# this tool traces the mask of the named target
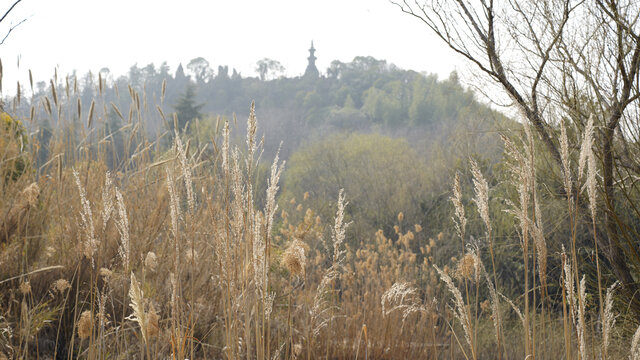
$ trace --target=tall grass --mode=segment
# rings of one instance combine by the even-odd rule
[[[307,205],[314,192],[299,194],[298,199],[277,199],[285,163],[277,156],[264,168],[256,105],[251,104],[244,140],[234,135],[235,127],[229,120],[218,121],[209,143],[200,143],[184,129],[173,128],[150,140],[144,129],[154,115],[168,124],[163,96],[155,107],[146,104],[147,95],[128,87],[131,104],[128,116],[101,98],[104,79],[99,78],[98,96],[84,113],[76,86],[67,84],[63,92],[53,80],[51,98],[31,99],[27,128],[35,129],[41,115],[56,125],[51,140],[41,144],[35,134],[22,138],[16,125],[1,127],[0,171],[0,358],[174,358],[280,359],[531,358],[620,358],[639,358],[640,329],[631,340],[631,350],[621,351],[615,302],[616,283],[605,288],[597,261],[598,298],[589,295],[576,246],[576,227],[581,215],[572,179],[585,186],[594,228],[597,217],[597,168],[587,128],[579,154],[572,154],[561,124],[563,175],[572,233],[565,252],[556,256],[562,270],[553,271],[545,237],[534,137],[526,126],[522,137],[504,137],[514,197],[503,209],[513,216],[519,240],[524,292],[512,299],[502,293],[489,183],[476,162],[470,161],[473,189],[472,201],[466,201],[461,176],[455,175],[452,196],[454,227],[430,239],[420,225],[409,223],[401,212],[391,235],[379,230],[366,239],[349,239],[347,230],[351,221],[347,194],[340,190],[333,219],[322,219]],[[484,233],[470,235],[468,214],[478,214]],[[127,124],[110,133],[104,123],[114,115]],[[450,260],[441,250],[455,243],[460,255]],[[115,143],[115,132],[123,137],[122,149]],[[50,153],[45,160],[37,156],[44,148]],[[571,159],[579,157],[577,176]]]

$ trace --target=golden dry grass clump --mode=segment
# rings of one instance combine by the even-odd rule
[[[89,338],[92,334],[94,324],[92,311],[88,310],[84,310],[80,316],[80,318],[77,323],[77,332],[80,339],[85,339]]]
[[[287,269],[292,276],[305,276],[306,262],[305,249],[303,244],[299,239],[295,239],[290,245],[284,252],[282,256],[282,262],[283,266]]]

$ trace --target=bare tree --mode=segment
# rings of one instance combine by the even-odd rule
[[[4,44],[5,41],[13,30],[20,25],[26,21],[26,18],[18,22],[18,23],[10,25],[9,30],[8,28],[7,32],[0,42],[0,45]],[[18,3],[19,3],[23,0],[16,0],[9,8],[0,19],[0,25],[14,9]]]
[[[605,210],[604,229],[605,236],[598,236],[598,245],[615,276],[624,283],[628,294],[632,296],[638,289],[628,265],[630,259],[640,260],[636,247],[638,235],[621,208],[630,209],[635,218],[631,222],[637,223],[640,216],[631,196],[640,172],[638,140],[640,132],[637,121],[640,71],[640,32],[638,26],[640,11],[638,1],[628,0],[433,0],[391,1],[404,12],[420,20],[451,49],[472,64],[519,109],[523,116],[535,129],[556,165],[561,169],[562,161],[554,125],[559,116],[570,121],[581,130],[590,115],[596,116],[598,133],[593,147],[602,165],[602,206]],[[574,182],[570,195],[560,188],[556,190],[564,196],[576,196],[580,187]]]

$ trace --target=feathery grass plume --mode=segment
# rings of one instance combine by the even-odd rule
[[[270,292],[272,293],[267,294],[265,298],[264,309],[264,314],[266,319],[269,320],[271,315],[276,294],[275,292]]]
[[[407,283],[403,282],[396,282],[386,291],[385,291],[381,297],[381,303],[383,316],[386,316],[392,312],[397,310],[402,312],[402,319],[403,325],[409,315],[418,312],[425,312],[428,310],[418,300],[418,290]]]
[[[505,136],[501,135],[507,154],[512,158],[513,162],[509,165],[509,169],[513,176],[518,194],[519,204],[508,201],[511,208],[508,212],[514,215],[518,219],[522,233],[522,241],[524,241],[525,235],[531,230],[528,212],[530,200],[530,191],[533,187],[534,175],[533,160],[531,156],[527,156],[531,151],[533,144],[527,144],[527,142],[523,142],[524,149],[521,152],[516,145],[509,139]],[[525,126],[526,132],[529,126]]]
[[[230,141],[230,126],[229,121],[230,120],[226,119],[224,124],[223,131],[223,142],[221,150],[222,154],[222,168],[227,176],[227,178],[230,170],[229,156],[230,150],[229,151]]]
[[[278,208],[276,200],[276,195],[279,189],[278,183],[286,162],[284,161],[278,166],[280,147],[282,146],[282,142],[275,156],[271,169],[270,176],[267,183],[266,199],[264,212],[266,223],[266,235],[268,238],[271,234],[274,216]]]
[[[562,252],[565,290],[569,301],[570,311],[573,324],[575,326],[578,338],[579,351],[580,359],[585,359],[588,357],[587,352],[585,334],[586,329],[585,320],[585,310],[586,282],[584,274],[578,286],[577,293],[574,284],[574,275],[572,272],[570,263],[566,260],[567,258],[564,247],[563,245]]]
[[[455,273],[455,277],[460,280],[472,280],[476,269],[476,258],[472,252],[468,252],[459,260],[457,264]]]
[[[235,241],[238,241],[243,238],[243,234],[245,229],[244,223],[245,219],[245,211],[248,207],[245,195],[245,184],[243,180],[243,174],[240,168],[239,151],[235,147],[232,153],[233,167],[231,174],[233,199],[232,202],[232,220],[231,224]]]
[[[630,350],[630,354],[629,359],[632,360],[640,360],[640,326],[639,326],[633,336],[632,339]]]
[[[349,202],[345,203],[344,189],[340,189],[338,199],[338,207],[332,232],[333,251],[334,251],[332,264],[325,272],[317,288],[310,313],[312,333],[314,337],[318,336],[321,330],[328,325],[332,318],[328,314],[333,307],[332,307],[326,297],[329,292],[332,282],[340,275],[339,271],[343,265],[345,250],[343,246],[346,230],[350,223],[344,223],[344,211],[345,207]]]
[[[46,111],[49,116],[52,116],[52,109],[51,104],[47,96],[45,96],[43,102],[44,102],[44,106]]]
[[[170,302],[172,315],[172,325],[174,330],[178,329],[179,320],[178,315],[179,315],[178,308],[178,285],[175,273],[169,273],[169,279],[171,284],[172,290]]]
[[[282,263],[288,270],[292,276],[304,276],[305,272],[306,261],[305,250],[302,242],[298,239],[294,239],[290,246],[285,250],[282,256]]]
[[[489,297],[492,314],[492,318],[496,339],[500,345],[502,318],[500,308],[499,296],[496,288],[497,284],[494,284],[484,266],[482,262],[480,257],[476,255],[477,257],[476,261],[477,265],[480,269],[480,271],[484,276],[488,286],[489,292],[490,297]]]
[[[167,85],[166,79],[163,79],[161,87],[161,104],[164,100],[166,91],[166,83]]]
[[[252,266],[253,265],[255,289],[258,297],[262,299],[264,298],[264,291],[268,285],[266,282],[268,277],[266,276],[265,257],[266,244],[265,243],[262,234],[263,218],[259,212],[254,218],[253,250],[252,252],[253,258]]]
[[[471,170],[473,176],[474,190],[476,195],[473,200],[476,204],[478,208],[479,213],[487,229],[487,233],[490,234],[492,229],[489,216],[488,195],[489,188],[486,180],[480,170],[475,160],[471,159],[470,158]]]
[[[116,113],[120,119],[124,122],[125,120],[121,112],[117,106],[112,102],[111,101],[111,106],[112,108]]]
[[[150,251],[151,252],[148,252],[145,258],[145,269],[147,269],[147,271],[155,272],[157,268],[158,264],[157,257],[155,253]]]
[[[580,150],[579,159],[578,181],[580,181],[588,159],[589,155],[592,154],[593,137],[594,125],[594,117],[592,113],[589,117],[587,124],[584,131]]]
[[[152,302],[149,306],[149,309],[146,315],[146,333],[149,339],[158,336],[159,332],[159,322],[160,318]]]
[[[53,282],[52,286],[53,290],[61,294],[63,293],[71,287],[70,283],[65,279],[61,278]]]
[[[105,292],[101,293],[97,288],[97,299],[96,297],[98,307],[98,311],[97,316],[98,324],[100,331],[104,331],[106,325],[108,321],[107,317],[106,308],[106,303],[108,298]]]
[[[574,323],[576,322],[576,311],[574,299],[576,298],[575,290],[574,285],[573,276],[570,263],[567,259],[567,255],[565,251],[564,245],[562,245],[562,251],[561,253],[563,261],[564,279],[563,277],[566,296],[569,302],[571,316]]]
[[[91,336],[94,324],[93,321],[93,313],[89,310],[85,310],[81,315],[78,321],[77,325],[77,329],[78,335],[80,339],[85,339]]]
[[[130,264],[130,241],[129,234],[130,236],[128,218],[124,202],[123,197],[118,188],[116,186],[115,190],[117,202],[118,210],[118,217],[115,222],[116,222],[116,226],[120,235],[121,242],[119,247],[118,252],[123,262],[124,267],[127,272]]]
[[[185,186],[187,193],[187,201],[191,214],[193,214],[195,210],[195,199],[193,191],[193,187],[191,169],[188,163],[187,152],[180,138],[178,130],[176,128],[175,133],[175,146],[177,151]]]
[[[91,259],[92,266],[95,266],[93,256],[97,249],[98,244],[95,235],[95,231],[92,212],[90,204],[86,197],[86,193],[81,183],[78,172],[73,168],[73,173],[80,197],[82,207],[80,212],[81,220],[81,228],[84,232],[83,253],[86,258]]]
[[[99,269],[99,275],[103,277],[105,281],[107,281],[112,277],[113,273],[110,269],[103,267]]]
[[[178,196],[175,188],[173,176],[171,173],[170,169],[166,166],[167,182],[167,187],[170,197],[170,205],[171,227],[174,238],[178,239],[177,238],[178,234],[179,226],[179,221],[181,217]],[[177,240],[175,242],[175,248],[176,254],[179,254],[179,249]]]
[[[560,123],[561,136],[560,137],[560,147],[561,159],[563,171],[563,182],[565,191],[568,197],[571,197],[572,193],[571,189],[572,187],[571,183],[572,181],[571,177],[569,147],[568,139],[566,129],[564,122],[564,119],[561,118]]]
[[[256,137],[257,125],[257,121],[255,113],[255,101],[252,101],[250,109],[250,113],[249,117],[247,121],[247,137],[246,141],[248,154],[247,155],[247,165],[249,169],[252,164],[254,159],[254,155],[257,148]]]
[[[338,197],[338,207],[332,231],[332,235],[334,255],[333,263],[342,263],[342,258],[346,252],[342,247],[346,234],[346,229],[350,223],[344,223],[344,211],[349,202],[345,203],[344,189],[340,189]]]
[[[331,283],[339,274],[335,262],[334,265],[327,269],[321,281],[316,290],[316,293],[314,297],[313,305],[310,311],[312,333],[314,337],[318,336],[321,330],[328,325],[332,318],[328,315],[331,309],[336,307],[332,307],[326,297],[329,292]]]
[[[448,290],[452,293],[454,306],[451,307],[453,313],[456,319],[461,323],[465,337],[465,339],[470,348],[473,348],[472,339],[471,323],[467,311],[461,292],[454,284],[451,278],[447,273],[443,271],[437,266],[433,265],[440,277],[445,283]]]
[[[539,278],[544,291],[546,291],[547,279],[547,263],[548,257],[546,241],[544,234],[544,230],[542,220],[542,214],[539,207],[539,202],[537,199],[537,192],[534,201],[534,205],[536,216],[536,220],[531,227],[531,231],[534,242],[537,257]]]
[[[519,308],[507,297],[501,293],[498,292],[497,294],[504,299],[507,304],[512,308],[520,320],[524,330],[525,329],[526,329],[524,316]],[[530,328],[529,330],[528,328],[529,332],[530,334]]]
[[[588,359],[585,331],[586,332],[585,312],[586,290],[586,279],[584,274],[579,285],[579,298],[575,299],[575,302],[578,302],[578,320],[576,328],[577,330],[579,345],[579,353],[581,359]]]
[[[56,106],[58,105],[58,99],[57,94],[56,87],[52,79],[51,78],[50,82],[53,99]]]
[[[147,321],[146,314],[144,310],[144,294],[137,281],[135,276],[133,272],[131,272],[131,284],[129,292],[129,296],[132,302],[128,305],[133,309],[133,314],[126,318],[129,320],[137,322],[140,327],[143,339],[146,345],[148,340],[147,335]]]
[[[605,301],[604,318],[604,322],[602,327],[603,355],[602,355],[604,359],[608,358],[608,348],[610,341],[612,329],[614,328],[616,321],[617,316],[613,312],[613,293],[616,287],[620,284],[617,280],[607,289],[606,294]]]
[[[103,93],[103,84],[102,73],[100,72],[98,72],[98,85],[99,93],[102,97]]]
[[[113,202],[113,183],[111,173],[107,170],[105,177],[105,182],[102,193],[102,202],[103,206],[102,210],[103,224],[103,231],[104,231],[114,209]]]
[[[457,234],[460,238],[460,239],[464,241],[466,225],[467,220],[465,216],[465,212],[464,208],[462,204],[462,198],[460,180],[460,176],[457,172],[454,179],[453,194],[451,200],[454,206],[455,213],[455,217],[453,218]]]
[[[82,103],[80,98],[78,98],[77,101],[77,107],[76,109],[77,113],[77,117],[79,120],[82,116]]]
[[[25,296],[31,293],[31,286],[29,282],[28,281],[24,281],[19,285],[19,289],[22,295]]]
[[[595,156],[592,147],[589,147],[588,150],[589,155],[587,161],[587,172],[586,185],[590,209],[592,218],[595,219],[596,217],[596,205],[597,197],[596,188],[596,184],[597,168]]]
[[[92,123],[94,114],[95,106],[95,102],[96,101],[92,100],[89,110],[87,124],[87,128],[91,128]]]

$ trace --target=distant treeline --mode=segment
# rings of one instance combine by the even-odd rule
[[[263,133],[267,134],[265,148],[266,154],[273,154],[282,140],[286,145],[282,155],[286,156],[303,144],[336,132],[381,132],[388,135],[407,137],[411,143],[432,139],[435,132],[440,137],[451,129],[471,119],[493,124],[504,120],[504,116],[476,99],[473,92],[461,85],[455,71],[442,81],[434,74],[429,75],[399,68],[383,60],[361,56],[350,62],[333,61],[328,69],[318,77],[282,77],[282,68],[277,61],[262,59],[257,65],[258,77],[244,77],[234,69],[230,71],[228,66],[219,66],[215,71],[203,57],[191,60],[184,69],[182,64],[173,72],[165,61],[160,65],[132,66],[126,75],[115,78],[107,67],[96,73],[57,75],[49,81],[22,85],[19,99],[7,99],[5,108],[21,118],[33,116],[33,121],[27,122],[34,131],[39,131],[44,144],[53,129],[65,127],[57,120],[73,121],[66,126],[76,129],[99,127],[108,135],[135,119],[143,121],[141,128],[151,140],[174,127],[173,113],[177,113],[178,127],[193,129],[195,117],[199,119],[199,131],[210,129],[217,116],[231,118],[235,113],[242,123],[247,117],[250,102],[254,100]],[[89,112],[93,101],[95,115],[89,125]],[[200,134],[206,140],[207,134]]]

